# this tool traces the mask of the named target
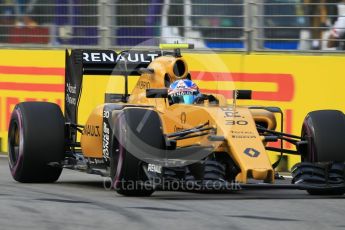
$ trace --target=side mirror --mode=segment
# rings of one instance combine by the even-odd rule
[[[252,99],[252,90],[234,90],[233,93],[233,98],[240,99]]]
[[[160,89],[146,89],[146,97],[149,98],[168,98],[168,89],[164,88]]]

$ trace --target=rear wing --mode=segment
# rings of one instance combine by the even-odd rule
[[[77,124],[78,112],[78,107],[82,89],[83,75],[140,75],[139,71],[141,68],[145,68],[157,57],[164,55],[163,51],[145,51],[131,50],[118,53],[112,50],[96,50],[76,49],[70,51],[66,50],[65,57],[65,107],[64,109],[66,122]]]

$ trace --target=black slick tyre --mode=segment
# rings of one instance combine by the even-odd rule
[[[339,185],[344,184],[344,179],[345,143],[344,139],[345,135],[345,116],[341,111],[335,110],[321,110],[311,112],[307,115],[303,123],[301,137],[308,142],[307,146],[300,149],[302,163],[295,165],[293,169],[293,181],[305,184],[326,184]],[[307,189],[307,192],[312,195],[341,195],[345,193],[345,188],[337,187],[326,189]]]
[[[163,148],[163,136],[159,117],[156,112],[151,111],[151,112],[144,109],[136,109],[127,109],[118,116],[115,122],[115,139],[117,151],[113,151],[111,158],[111,175],[113,179],[113,184],[115,189],[119,194],[127,196],[150,196],[155,191],[153,186],[150,182],[144,168],[147,167],[147,163],[139,159],[126,148],[125,146],[133,148],[135,144],[137,148],[142,148],[138,145],[146,145],[156,149]],[[146,113],[147,117],[146,122],[141,122]],[[140,123],[142,128],[139,132],[137,128]],[[141,141],[132,141],[137,138]]]
[[[26,183],[46,183],[55,182],[60,176],[62,169],[58,164],[63,160],[65,148],[64,139],[64,117],[58,105],[46,102],[24,102],[16,105],[11,115],[8,136],[8,144],[9,166],[12,176],[16,181]]]
[[[308,142],[308,146],[306,151],[302,152],[302,162],[345,162],[345,143],[344,139],[345,135],[345,115],[341,111],[333,110],[320,110],[311,112],[307,115],[304,121],[302,128],[302,135]]]

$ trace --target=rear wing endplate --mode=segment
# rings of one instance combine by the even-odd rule
[[[145,68],[156,58],[163,55],[163,51],[141,51],[135,50],[123,51],[119,54],[112,50],[96,50],[76,49],[70,51],[66,50],[65,55],[65,118],[67,122],[77,124],[78,110],[78,106],[82,89],[83,75],[140,75],[140,69]]]

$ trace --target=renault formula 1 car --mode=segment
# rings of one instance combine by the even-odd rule
[[[276,107],[240,106],[235,103],[229,104],[224,96],[202,94],[197,102],[190,104],[174,103],[168,93],[169,86],[178,79],[193,79],[179,49],[191,47],[187,44],[165,44],[157,52],[132,50],[117,53],[111,50],[66,50],[65,99],[64,115],[58,105],[46,102],[24,102],[16,105],[11,116],[8,138],[9,165],[13,178],[17,181],[27,183],[47,183],[57,181],[64,167],[111,178],[111,184],[119,194],[131,196],[148,196],[158,189],[166,189],[166,185],[176,183],[182,188],[221,190],[229,188],[229,184],[237,183],[243,188],[253,186],[301,189],[307,190],[311,194],[345,194],[344,173],[345,149],[345,116],[342,112],[334,110],[313,111],[307,115],[302,126],[301,136],[292,135],[276,130],[278,120],[282,121],[282,110]],[[98,106],[93,110],[85,124],[78,124],[78,106],[82,90],[83,75],[108,75],[125,78],[125,92],[118,94],[106,94],[105,103]],[[292,168],[292,184],[276,184],[277,174],[274,170],[280,162],[271,163],[268,156],[269,150],[285,154],[301,155],[301,162]],[[292,143],[297,150],[270,147],[266,144],[280,140]],[[233,101],[251,98],[251,90],[235,90]],[[128,92],[128,78],[139,75],[139,80],[131,93]]]

